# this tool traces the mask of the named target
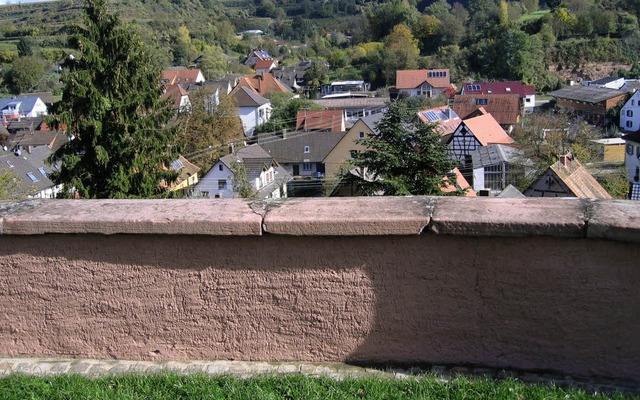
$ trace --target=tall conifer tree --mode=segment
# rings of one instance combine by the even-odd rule
[[[124,26],[116,14],[109,13],[105,0],[85,0],[85,25],[77,28],[72,42],[78,53],[78,57],[68,57],[63,66],[66,71],[63,77],[64,88],[62,100],[55,104],[53,110],[55,126],[66,125],[70,140],[52,155],[50,161],[61,166],[51,175],[54,182],[65,184],[65,193],[70,194],[74,191],[82,198],[137,198],[160,197],[166,193],[162,186],[175,180],[175,173],[166,169],[178,156],[174,149],[174,133],[165,127],[173,112],[161,102],[160,70],[150,57],[150,52],[129,26]]]
[[[354,154],[350,164],[358,172],[345,171],[342,176],[345,183],[353,185],[360,194],[396,196],[401,195],[440,195],[446,185],[456,185],[455,176],[448,176],[455,165],[448,157],[436,126],[421,124],[413,126],[406,123],[406,112],[403,104],[397,101],[389,104],[388,109],[377,124],[378,133],[356,141],[368,149]]]

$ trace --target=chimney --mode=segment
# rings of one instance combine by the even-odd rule
[[[232,142],[231,141],[228,145],[228,154],[233,154],[235,149],[234,148],[234,143]]]
[[[282,130],[282,138],[285,139],[287,138],[287,129],[285,128],[283,129]]]
[[[574,159],[574,155],[570,152],[565,155],[563,155],[559,157],[559,160],[564,166],[568,166]]]

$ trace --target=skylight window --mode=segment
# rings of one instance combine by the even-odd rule
[[[35,175],[31,172],[27,172],[27,176],[31,179],[32,182],[37,182],[39,181]]]
[[[46,170],[42,167],[39,167],[38,170],[45,178],[47,175]]]
[[[488,103],[488,99],[486,98],[479,98],[477,99],[476,100],[476,105],[487,105]]]
[[[472,84],[468,84],[467,86],[467,90],[470,91],[479,91],[481,90],[480,85]]]

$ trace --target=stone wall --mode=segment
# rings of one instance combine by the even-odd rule
[[[37,200],[0,204],[0,356],[66,356],[150,360],[225,359],[250,360],[346,361],[356,363],[413,363],[466,364],[635,380],[640,382],[640,245],[640,207],[634,202],[566,199],[408,198],[293,199],[270,203],[223,200],[119,201]]]

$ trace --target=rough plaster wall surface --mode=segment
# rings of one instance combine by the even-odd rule
[[[640,252],[637,245],[603,240],[539,237],[514,238],[437,235],[346,237],[300,237],[273,235],[258,237],[228,237],[173,235],[83,235],[3,236],[0,257],[0,352],[4,355],[64,355],[101,358],[183,360],[188,359],[295,360],[312,361],[468,363],[491,366],[562,371],[571,374],[608,376],[640,380],[640,291],[631,283],[639,281],[640,271],[635,264]]]

